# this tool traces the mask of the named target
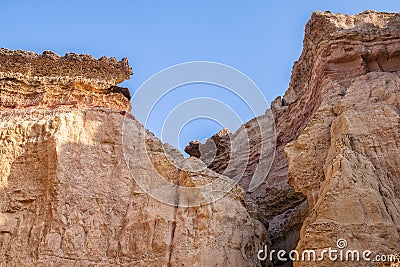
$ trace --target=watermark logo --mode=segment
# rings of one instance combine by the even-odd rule
[[[343,249],[347,247],[348,245],[347,240],[343,239],[338,239],[336,243],[338,248],[341,249]]]
[[[137,127],[128,116],[123,125],[123,145],[124,155],[132,177],[141,188],[145,192],[161,202],[176,206],[192,207],[210,203],[222,197],[234,188],[248,167],[249,159],[252,153],[258,155],[258,162],[250,181],[248,191],[254,191],[261,185],[269,173],[275,154],[275,128],[272,112],[265,114],[268,104],[261,91],[251,79],[236,69],[220,63],[199,61],[180,64],[165,69],[153,76],[141,85],[132,97],[132,105],[140,110],[140,114],[135,114],[143,124],[144,127]],[[227,179],[225,175],[204,185],[190,187],[175,183],[154,165],[154,147],[147,145],[149,134],[146,130],[149,119],[157,104],[179,87],[196,83],[214,85],[240,98],[255,117],[254,121],[259,132],[260,143],[255,152],[246,128],[242,126],[236,135],[241,137],[231,139],[229,161],[223,175],[233,172],[236,179]],[[181,124],[179,132],[187,123],[199,118],[205,118],[214,121],[223,126],[229,125],[229,120],[237,120],[237,125],[242,125],[247,121],[240,121],[240,117],[235,110],[230,107],[229,103],[225,103],[220,100],[207,97],[195,97],[184,101],[175,107],[165,118],[163,124],[163,130],[173,127],[177,124]],[[206,164],[198,169],[198,165],[186,166],[185,162],[172,155],[174,153],[170,146],[163,146],[165,156],[169,163],[179,170],[193,172],[200,176],[204,175]],[[140,171],[144,161],[139,155],[146,155],[154,171],[145,173]],[[179,192],[179,201],[175,198]],[[262,118],[256,117],[262,114]]]
[[[336,242],[336,247],[332,247],[321,249],[308,249],[300,252],[296,250],[292,250],[288,252],[284,250],[269,250],[266,244],[263,249],[259,250],[257,256],[260,261],[270,260],[271,262],[275,258],[281,262],[292,261],[324,261],[326,260],[334,262],[359,262],[363,261],[370,262],[383,262],[400,263],[400,258],[399,254],[375,254],[370,250],[366,250],[348,249],[348,243],[346,239],[339,238]]]

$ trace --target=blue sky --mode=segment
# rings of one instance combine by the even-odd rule
[[[67,52],[87,53],[99,58],[104,55],[120,58],[127,57],[135,73],[130,80],[123,83],[133,93],[151,76],[165,68],[188,61],[211,61],[226,64],[244,73],[258,85],[269,103],[276,97],[284,93],[288,86],[292,64],[301,54],[304,27],[312,12],[317,10],[337,13],[354,14],[369,9],[380,11],[399,12],[400,6],[397,0],[309,1],[270,1],[266,0],[244,1],[209,0],[197,1],[100,1],[84,0],[56,1],[21,1],[4,1],[0,3],[1,16],[0,47],[29,50],[40,53],[44,50],[51,50],[61,55]],[[254,115],[238,97],[217,86],[202,84],[194,84],[181,87],[167,95],[157,106],[146,126],[158,136],[162,136],[162,126],[169,112],[183,101],[197,97],[209,97],[230,105],[243,122],[251,119]],[[196,139],[202,140],[220,129],[221,125],[211,119],[197,119],[183,125],[181,132],[164,134],[163,140],[182,148],[189,140]],[[140,111],[133,108],[133,111],[141,121]]]

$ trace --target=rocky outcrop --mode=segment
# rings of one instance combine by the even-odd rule
[[[21,108],[36,107],[51,108],[59,106],[73,106],[78,108],[99,107],[106,107],[123,111],[131,111],[129,89],[115,86],[130,77],[132,70],[126,58],[119,62],[114,58],[103,57],[98,60],[88,55],[80,55],[69,53],[61,57],[50,51],[46,51],[41,55],[32,52],[22,51],[14,51],[0,48],[0,106],[2,110],[9,108]]]
[[[399,136],[400,44],[400,15],[368,11],[355,16],[335,15],[328,13],[315,13],[307,25],[306,30],[305,48],[299,62],[295,67],[293,77],[303,81],[300,85],[291,87],[287,94],[288,109],[300,102],[315,103],[311,114],[301,128],[296,139],[286,146],[286,152],[289,164],[289,180],[296,190],[306,195],[311,211],[303,225],[298,250],[332,247],[336,247],[336,239],[346,239],[349,249],[371,250],[374,258],[377,254],[392,254],[400,251],[400,187],[399,172],[400,161],[398,156],[400,140]],[[355,266],[348,262],[331,262],[325,259],[318,266]],[[294,266],[309,266],[309,263],[300,261]],[[370,263],[364,261],[363,266],[377,266],[376,262]],[[303,79],[299,79],[300,73],[307,73]]]
[[[268,229],[268,233],[272,243],[271,249],[277,250],[284,249],[288,251],[295,249],[299,239],[301,227],[308,211],[307,201],[303,194],[295,191],[293,187],[289,185],[287,175],[288,166],[283,147],[292,139],[284,139],[282,135],[289,136],[288,132],[292,131],[291,124],[275,119],[271,110],[266,112],[266,114],[253,119],[242,125],[234,134],[224,135],[225,129],[208,139],[204,144],[193,142],[186,147],[190,155],[195,155],[192,151],[196,151],[200,159],[211,169],[232,179],[247,191],[246,198],[246,205],[252,217],[262,222]],[[252,188],[257,167],[262,176],[261,183]],[[266,165],[261,162],[266,159],[272,165]],[[261,128],[267,129],[261,132]],[[276,258],[274,263],[278,264]]]
[[[199,149],[200,143],[200,141],[196,140],[192,140],[194,141],[190,141],[188,145],[186,146],[184,150],[188,155],[193,157],[200,158],[201,156],[200,147]]]
[[[127,61],[69,54],[62,58],[48,51],[41,55],[20,51],[0,50],[0,222],[0,262],[5,266],[261,266],[256,252],[266,244],[270,250],[297,250],[299,257],[294,263],[273,257],[272,264],[278,266],[389,266],[388,262],[376,262],[376,256],[400,252],[400,150],[400,15],[367,11],[355,16],[316,12],[307,24],[302,55],[294,65],[290,85],[285,95],[274,100],[266,113],[244,124],[232,135],[226,128],[203,143],[193,141],[184,149],[191,157],[185,159],[175,148],[163,144],[130,115],[129,91],[116,86],[132,73]],[[344,253],[333,261],[323,250],[333,249]],[[358,255],[371,250],[370,261],[347,259]]]
[[[97,60],[89,56],[71,54],[61,57],[49,52],[39,55],[29,52],[2,50],[0,54],[0,119],[0,156],[2,164],[0,170],[0,266],[260,266],[256,252],[268,239],[264,225],[250,217],[244,205],[245,193],[228,178],[207,169],[201,161],[195,158],[184,159],[177,150],[163,144],[130,115],[125,112],[130,110],[129,95],[125,90],[115,86],[131,75],[131,70],[126,60],[120,61],[104,58]],[[178,187],[194,188],[212,182],[218,189],[228,187],[232,189],[210,203],[206,201],[210,196],[207,192],[200,192],[194,196],[188,194],[187,189]],[[153,190],[163,192],[160,181],[167,181],[174,185],[174,192],[167,191],[169,199],[174,201],[171,205],[160,201],[140,184],[141,178],[149,182]],[[192,199],[205,199],[202,205],[189,205]]]
[[[284,97],[279,97],[272,102],[270,111],[274,118],[263,115],[244,124],[231,138],[231,150],[240,150],[239,133],[246,132],[246,138],[252,143],[251,150],[247,150],[248,155],[247,172],[240,174],[213,169],[236,180],[240,179],[239,184],[247,190],[254,173],[254,167],[261,160],[259,151],[262,145],[272,141],[260,135],[259,126],[275,127],[276,147],[273,164],[263,183],[254,191],[248,190],[246,200],[249,209],[253,217],[258,218],[268,227],[273,249],[289,251],[296,248],[300,252],[314,249],[337,248],[337,239],[346,239],[349,249],[372,250],[374,258],[377,254],[389,254],[398,252],[400,241],[399,218],[400,214],[399,177],[399,123],[400,15],[367,11],[358,15],[352,16],[322,12],[315,12],[306,26],[303,51],[301,57],[294,65],[290,85]],[[355,266],[353,262],[333,262],[326,259],[317,263],[300,260],[294,266]],[[215,159],[220,166],[229,161],[234,165],[242,160],[235,157],[224,155]],[[361,266],[377,266],[378,262],[363,262]],[[275,258],[274,263],[291,267],[291,263],[281,262]]]
[[[191,141],[188,146],[185,147],[185,152],[194,157],[200,158],[207,166],[207,167],[218,173],[223,174],[227,167],[229,162],[229,158],[231,153],[231,131],[227,128],[222,128],[218,133],[207,139],[205,143],[201,144],[198,140]]]
[[[199,156],[209,168],[232,179],[247,191],[246,196],[246,205],[252,217],[262,222],[268,229],[268,233],[272,243],[271,249],[279,250],[284,249],[288,251],[295,249],[300,237],[300,230],[308,211],[307,201],[303,194],[295,191],[293,187],[289,185],[287,176],[288,166],[284,151],[285,146],[291,139],[289,134],[293,130],[290,123],[274,118],[272,111],[276,113],[275,108],[266,112],[266,114],[253,119],[241,126],[235,133],[223,138],[216,138],[220,133],[211,137],[203,144],[196,142],[187,146],[187,150],[198,151]],[[260,170],[263,174],[261,183],[252,190],[251,185],[257,168],[261,165],[262,157],[268,157],[271,166]],[[262,133],[261,128],[268,129]],[[262,156],[262,150],[266,151]]]

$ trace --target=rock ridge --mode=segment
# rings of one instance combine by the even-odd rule
[[[102,106],[124,111],[131,111],[129,89],[117,86],[120,83],[130,78],[133,73],[126,57],[119,62],[114,58],[103,57],[98,60],[89,55],[83,55],[68,53],[62,57],[50,51],[46,51],[41,55],[31,52],[0,48],[0,108],[2,109],[38,106],[53,107],[60,105],[66,105],[83,107]]]

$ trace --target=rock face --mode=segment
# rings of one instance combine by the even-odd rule
[[[115,86],[132,73],[127,61],[70,54],[62,58],[48,51],[42,55],[21,51],[0,50],[0,178],[0,266],[264,266],[386,266],[388,262],[378,262],[376,256],[400,253],[400,68],[400,14],[381,13],[368,11],[354,16],[316,12],[307,24],[302,55],[294,65],[290,86],[284,97],[275,99],[266,113],[246,123],[232,135],[226,128],[204,143],[192,142],[184,150],[193,157],[186,159],[174,148],[163,144],[130,115],[129,90]],[[296,249],[300,256],[294,263],[273,257],[272,262],[259,263],[256,252],[265,245],[276,251]],[[333,260],[323,250],[340,250],[344,255]],[[371,261],[362,258],[364,251],[372,251],[367,256]]]
[[[231,150],[240,150],[240,132],[246,132],[251,144],[245,175],[223,171],[218,168],[211,168],[236,180],[241,179],[238,184],[247,189],[254,172],[254,167],[260,160],[259,147],[271,141],[259,135],[260,124],[271,128],[274,121],[276,140],[276,149],[272,166],[263,183],[256,190],[247,192],[246,201],[251,215],[261,220],[268,229],[272,244],[272,249],[289,251],[296,248],[300,252],[314,249],[320,251],[326,248],[338,249],[336,241],[344,238],[348,245],[347,249],[372,250],[372,259],[378,254],[392,254],[400,251],[400,182],[399,177],[400,117],[400,15],[367,11],[358,15],[350,16],[325,12],[315,12],[306,26],[303,52],[300,58],[294,65],[289,89],[283,98],[279,97],[272,102],[270,111],[274,117],[272,122],[269,116],[264,115],[243,125],[231,138]],[[317,262],[303,261],[299,259],[294,266],[356,266],[353,262],[323,260]],[[228,152],[216,158],[214,166],[222,166],[228,161],[235,165],[241,159],[227,156]],[[291,266],[292,263],[281,262],[275,258],[274,263],[280,266]],[[360,266],[378,266],[377,262],[364,262]],[[200,150],[205,146],[200,144]]]
[[[300,129],[299,134],[285,149],[289,164],[289,180],[296,190],[307,196],[310,212],[303,225],[298,250],[332,247],[336,247],[336,239],[346,239],[349,249],[371,250],[374,255],[400,252],[400,162],[399,153],[400,138],[399,134],[400,106],[400,15],[368,11],[354,16],[334,15],[327,13],[315,13],[307,25],[306,30],[305,48],[299,62],[294,68],[292,79],[296,79],[284,98],[289,110],[300,102],[315,103],[308,118]],[[353,263],[322,261],[318,266],[354,266]],[[297,262],[294,266],[309,266],[308,262]],[[376,263],[365,262],[362,266],[376,266]]]
[[[89,56],[70,54],[60,57],[50,52],[39,55],[28,52],[1,49],[0,54],[0,137],[1,164],[0,171],[0,266],[260,266],[257,256],[258,249],[269,240],[265,228],[260,222],[251,218],[244,205],[245,193],[229,179],[205,168],[201,161],[194,158],[184,159],[178,151],[163,144],[130,115],[125,114],[130,110],[129,95],[125,89],[115,86],[131,75],[131,70],[126,60],[119,62],[113,59],[103,58],[96,60]],[[185,190],[177,189],[167,196],[175,201],[174,205],[166,204],[149,195],[137,181],[143,178],[151,182],[154,189],[158,189],[157,175],[176,185],[193,187],[211,182],[232,186],[232,190],[214,202],[202,205],[186,205],[190,199]],[[200,194],[196,197],[207,199],[207,194]]]

